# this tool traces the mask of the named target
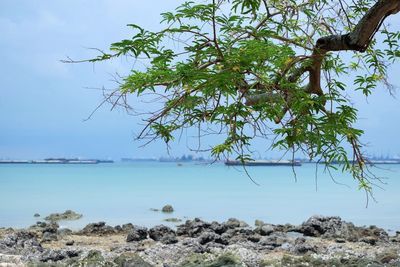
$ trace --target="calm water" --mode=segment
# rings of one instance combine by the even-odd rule
[[[392,230],[400,230],[400,165],[381,165],[388,170],[374,169],[377,175],[387,177],[383,190],[375,187],[375,195],[377,202],[370,202],[369,207],[365,209],[366,201],[365,193],[357,190],[357,184],[348,176],[338,173],[334,174],[336,180],[348,186],[335,184],[328,174],[324,174],[321,167],[318,173],[318,186],[316,191],[315,164],[306,164],[296,168],[298,182],[295,182],[291,167],[252,167],[248,169],[252,176],[261,186],[254,185],[240,168],[227,167],[221,164],[205,165],[185,164],[179,167],[174,163],[134,163],[128,164],[74,165],[0,165],[0,227],[26,227],[35,223],[34,213],[45,215],[70,209],[85,215],[82,219],[72,222],[61,222],[62,226],[78,229],[90,222],[104,221],[112,225],[130,222],[141,225],[150,226],[162,223],[163,219],[173,217],[184,219],[198,217],[209,221],[214,220],[220,221],[235,217],[252,224],[256,218],[273,223],[300,223],[315,214],[336,215],[360,225],[374,224]],[[150,211],[150,208],[160,208],[167,203],[173,205],[176,211],[171,215]]]

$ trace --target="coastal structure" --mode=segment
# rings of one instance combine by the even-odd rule
[[[73,158],[69,159],[65,158],[45,158],[47,159],[39,160],[0,160],[0,164],[91,164],[108,163],[112,163],[115,161],[109,160],[88,159],[83,159]]]

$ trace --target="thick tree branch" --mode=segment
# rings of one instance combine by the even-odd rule
[[[305,63],[300,66],[293,69],[292,73],[288,78],[288,82],[296,82],[304,73],[309,72],[309,83],[307,86],[303,87],[305,91],[311,94],[315,94],[320,96],[324,94],[321,85],[321,67],[326,54],[331,51],[343,51],[347,50],[363,52],[367,49],[371,41],[385,19],[391,15],[400,12],[400,0],[380,0],[372,7],[365,14],[351,32],[343,35],[331,35],[319,38],[316,43],[309,62]],[[271,93],[267,92],[257,95],[246,96],[247,101],[246,105],[256,105],[264,102],[273,101],[276,96]]]
[[[342,35],[331,35],[318,39],[316,45],[316,49],[330,51],[335,51],[350,50],[364,52],[367,48],[370,42],[381,25],[385,18],[400,11],[400,0],[379,0],[374,6],[370,8],[361,20],[357,24],[352,32]]]
[[[332,35],[319,38],[316,43],[312,57],[312,63],[309,72],[309,92],[319,95],[323,94],[320,83],[321,70],[321,66],[326,54],[330,51],[340,51],[349,50],[363,52],[367,49],[376,32],[378,31],[385,18],[400,11],[400,0],[380,0],[372,7],[368,11],[355,27],[353,31],[343,35]]]

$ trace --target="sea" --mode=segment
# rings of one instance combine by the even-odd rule
[[[28,164],[0,164],[0,227],[24,228],[34,224],[50,214],[70,210],[83,214],[81,219],[74,221],[61,221],[60,226],[78,230],[89,223],[103,221],[112,226],[128,223],[150,227],[155,225],[162,224],[174,227],[175,223],[166,222],[165,219],[176,218],[183,221],[197,217],[207,221],[224,221],[230,218],[237,218],[253,226],[256,219],[275,224],[300,224],[313,215],[338,216],[357,225],[376,225],[391,232],[400,231],[400,165],[378,165],[371,170],[380,179],[373,188],[373,198],[367,196],[363,190],[359,190],[357,182],[348,174],[337,171],[330,174],[321,166],[310,163],[295,168],[282,166],[228,167],[221,163],[207,164],[163,162],[134,162],[126,163],[76,165]],[[151,210],[160,209],[167,204],[173,205],[174,212],[169,214]],[[42,217],[34,217],[35,213],[39,213]]]

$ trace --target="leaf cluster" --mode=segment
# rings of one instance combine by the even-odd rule
[[[199,127],[199,137],[214,134],[224,137],[224,141],[211,147],[211,154],[217,158],[235,156],[243,162],[252,158],[252,139],[262,137],[270,140],[273,148],[300,153],[325,164],[327,168],[336,168],[335,163],[342,163],[342,169],[351,173],[363,189],[370,191],[372,177],[367,171],[360,141],[363,131],[354,127],[357,117],[357,111],[351,104],[345,93],[348,90],[358,90],[368,97],[379,85],[386,84],[387,66],[400,58],[399,47],[400,33],[391,30],[386,24],[381,31],[386,49],[377,49],[374,39],[365,54],[354,53],[349,61],[342,53],[328,54],[323,63],[321,83],[324,93],[320,95],[310,93],[306,69],[310,67],[310,58],[317,39],[330,34],[342,34],[354,28],[357,22],[375,1],[367,0],[346,1],[306,0],[298,1],[290,0],[214,0],[207,3],[185,2],[173,11],[161,14],[165,28],[158,32],[151,32],[133,24],[128,25],[134,32],[133,37],[111,44],[110,53],[105,53],[90,61],[101,61],[122,56],[127,56],[144,62],[146,69],[133,68],[128,76],[123,77],[119,90],[124,94],[135,94],[139,96],[151,93],[162,102],[162,109],[150,112],[139,138],[162,139],[167,143],[173,140],[176,133],[186,128]],[[344,82],[354,76],[353,82]]]

